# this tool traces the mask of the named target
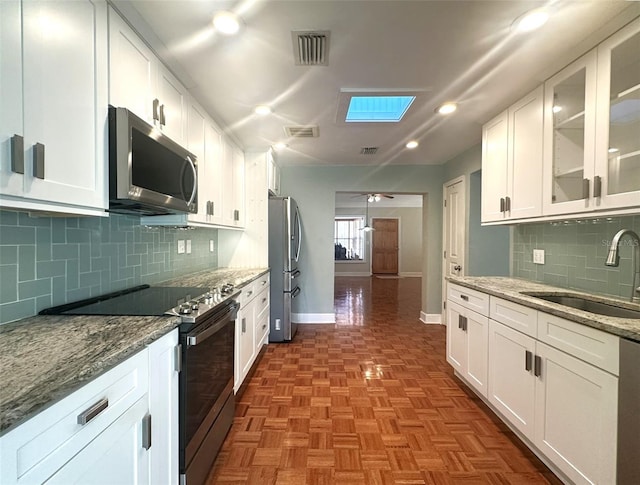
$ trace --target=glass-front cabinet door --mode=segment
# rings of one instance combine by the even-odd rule
[[[597,201],[593,199],[595,115],[596,85],[596,52],[592,51],[579,59],[548,80],[545,85],[544,142],[543,205],[545,214],[555,214],[597,209]]]
[[[640,206],[640,20],[636,20],[598,46],[598,74],[596,152],[596,175],[602,178],[602,205],[607,208],[618,208]]]

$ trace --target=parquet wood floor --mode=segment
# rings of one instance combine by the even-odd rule
[[[210,474],[208,484],[309,485],[474,484],[556,484],[560,483],[544,465],[455,377],[445,358],[445,327],[419,322],[421,280],[417,278],[389,279],[337,277],[335,307],[337,321],[336,325],[301,325],[292,343],[269,345],[238,402],[234,423]]]

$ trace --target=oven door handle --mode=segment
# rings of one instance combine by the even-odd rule
[[[228,315],[235,313],[240,305],[233,305],[229,307],[229,311],[220,319],[214,324],[208,327],[204,330],[193,335],[187,335],[186,340],[187,346],[190,347],[197,345],[208,339],[222,329],[230,320]]]

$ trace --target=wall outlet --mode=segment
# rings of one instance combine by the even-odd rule
[[[533,263],[536,264],[545,264],[545,251],[541,249],[534,249],[533,252]]]
[[[177,253],[180,254],[184,254],[185,252],[185,240],[178,240],[177,243]]]
[[[215,250],[215,244],[213,239],[212,238],[209,242],[209,250],[210,252],[214,252]]]
[[[191,240],[186,240],[186,252],[187,254],[191,254],[192,250]]]

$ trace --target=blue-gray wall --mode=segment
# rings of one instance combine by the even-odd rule
[[[466,260],[466,268],[464,272],[466,276],[508,276],[510,272],[510,229],[506,226],[481,226],[481,163],[482,153],[481,144],[478,144],[455,157],[444,165],[444,183],[461,176],[466,178],[466,219],[467,223]]]
[[[510,226],[481,226],[481,171],[470,173],[469,180],[469,203],[468,244],[467,276],[510,276]]]
[[[333,223],[335,211],[335,191],[410,193],[426,195],[427,204],[423,204],[427,222],[423,227],[423,237],[426,247],[423,257],[423,291],[422,312],[440,314],[442,229],[442,166],[386,166],[376,167],[334,166],[325,167],[321,166],[284,166],[281,171],[281,181],[282,193],[293,197],[299,204],[303,222],[303,244],[300,265],[302,272],[301,282],[303,289],[299,312],[315,314],[334,314],[334,272]]]
[[[217,252],[209,252],[209,240],[213,239],[217,248],[217,229],[197,229],[185,230],[159,227],[149,228],[139,225],[139,218],[113,214],[108,217],[31,217],[25,213],[0,210],[0,324],[36,314],[41,309],[145,283],[156,283],[197,270],[217,267]],[[192,239],[192,254],[177,254],[178,239]]]
[[[630,228],[640,235],[640,215],[623,217],[591,219],[580,221],[566,221],[519,225],[514,227],[513,256],[513,272],[514,276],[562,287],[628,298],[631,293],[632,271],[631,256],[634,248],[633,241],[627,237],[623,238],[620,245],[620,265],[617,269],[604,266],[608,251],[608,245],[616,232],[622,228]],[[532,263],[532,249],[545,249],[545,265],[539,265]]]

